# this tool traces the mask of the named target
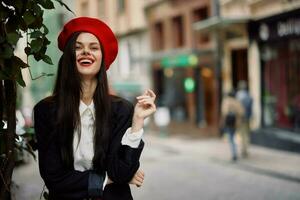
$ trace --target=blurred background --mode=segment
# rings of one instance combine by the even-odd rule
[[[135,199],[157,199],[161,200],[200,199],[300,199],[300,30],[300,0],[63,0],[77,16],[95,17],[105,21],[113,30],[119,40],[119,55],[108,72],[111,92],[134,102],[136,96],[142,93],[145,89],[152,88],[157,95],[158,112],[145,123],[145,138],[146,145],[140,164],[146,175],[144,185],[140,188],[132,187]],[[32,127],[32,110],[34,105],[43,98],[51,94],[54,84],[58,60],[61,54],[57,47],[57,36],[64,23],[75,16],[55,3],[56,10],[46,11],[45,22],[50,31],[48,37],[51,43],[46,53],[52,58],[54,65],[48,65],[30,58],[31,74],[25,68],[22,73],[27,86],[18,90],[18,108],[22,127]],[[232,163],[227,137],[220,132],[221,104],[225,93],[238,89],[239,81],[245,81],[253,101],[250,123],[250,139],[249,156]],[[14,184],[13,188],[15,199],[39,199],[43,188],[43,182],[40,178],[37,163],[29,155],[20,155],[20,165],[15,168],[13,176]],[[18,43],[20,57],[27,59],[23,50],[26,44],[25,40]],[[240,153],[241,138],[238,131],[235,139]],[[44,72],[55,76],[46,76],[36,79]]]

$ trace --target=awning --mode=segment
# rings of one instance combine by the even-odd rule
[[[195,55],[199,56],[211,54],[214,51],[211,49],[173,49],[169,50],[157,52],[154,52],[151,54],[150,61],[154,61],[162,59],[166,57],[170,57],[184,55]]]
[[[203,64],[203,62],[201,58],[206,57],[213,55],[213,49],[178,49],[174,50],[170,50],[162,52],[156,52],[152,53],[151,57],[151,61],[154,63],[156,67],[168,68],[187,67],[195,67],[200,65],[198,64]]]
[[[231,26],[233,25],[244,24],[248,22],[249,20],[249,18],[227,18],[215,16],[214,17],[207,18],[209,19],[199,21],[193,24],[193,29],[197,31],[209,31],[213,30],[226,28]]]

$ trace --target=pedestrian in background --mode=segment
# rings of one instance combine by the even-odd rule
[[[142,95],[138,97],[135,107],[129,102],[121,98],[109,94],[106,72],[117,55],[118,45],[114,34],[106,24],[98,19],[86,17],[81,17],[70,20],[64,27],[58,38],[58,46],[63,53],[59,62],[57,78],[53,95],[42,100],[34,108],[35,131],[37,136],[40,174],[49,190],[49,199],[78,199],[131,200],[132,196],[128,183],[141,186],[144,179],[144,174],[139,168],[139,160],[144,144],[142,139],[144,119],[154,113],[156,109],[154,102],[155,98],[153,91],[148,90]]]
[[[221,108],[221,126],[222,128],[224,133],[228,136],[228,140],[230,145],[232,160],[235,161],[238,159],[238,155],[237,146],[235,141],[235,137],[236,131],[240,124],[244,114],[244,109],[240,102],[235,98],[235,92],[231,91],[223,98]]]
[[[253,100],[248,91],[248,89],[246,81],[242,81],[244,80],[238,82],[238,90],[236,96],[236,98],[240,101],[243,106],[245,113],[243,118],[242,118],[240,130],[241,140],[241,150],[243,158],[248,156],[248,149],[250,137],[250,120],[252,116],[252,108]]]

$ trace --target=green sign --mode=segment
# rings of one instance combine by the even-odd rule
[[[178,56],[170,57],[166,57],[161,60],[160,63],[163,68],[167,68],[182,67],[193,67],[197,66],[198,62],[198,59],[196,55],[180,55]]]
[[[184,87],[185,91],[189,93],[194,92],[195,88],[195,83],[194,79],[189,77],[190,78],[186,78],[184,81]]]

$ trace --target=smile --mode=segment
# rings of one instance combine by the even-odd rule
[[[82,66],[87,67],[91,66],[94,62],[94,59],[90,58],[81,58],[76,61]]]

